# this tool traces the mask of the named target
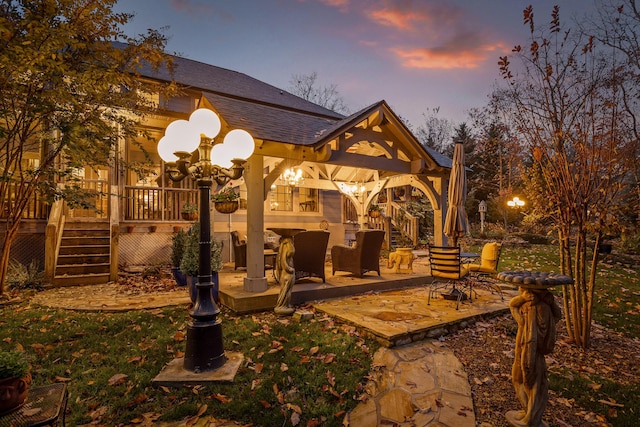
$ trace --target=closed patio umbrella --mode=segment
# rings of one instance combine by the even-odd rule
[[[448,207],[446,213],[444,228],[444,233],[450,240],[450,246],[457,246],[459,238],[464,236],[467,232],[467,226],[468,222],[465,208],[466,194],[467,189],[466,184],[466,177],[464,153],[464,149],[462,140],[456,140],[448,189]]]

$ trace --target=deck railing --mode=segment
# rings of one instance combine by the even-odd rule
[[[47,219],[51,208],[51,206],[37,191],[28,202],[27,206],[22,215],[22,219]],[[15,189],[19,185],[11,183],[7,193],[7,198],[4,203],[4,209],[0,209],[0,218],[8,218],[9,208],[15,206]]]
[[[194,204],[198,202],[198,190],[188,189],[135,186],[125,186],[125,199],[123,203],[124,215],[124,221],[146,220],[163,221],[172,221],[181,220],[181,208],[183,204],[188,202]]]

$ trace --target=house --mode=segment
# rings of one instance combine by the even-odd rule
[[[363,227],[389,229],[392,219],[403,201],[396,195],[416,193],[429,200],[434,212],[434,239],[436,244],[443,244],[443,214],[446,209],[446,191],[451,163],[449,159],[422,146],[385,101],[380,101],[346,117],[241,73],[174,56],[174,79],[183,90],[180,95],[169,99],[157,98],[158,114],[146,118],[142,126],[158,141],[168,124],[177,119],[185,119],[198,107],[210,108],[220,116],[222,123],[221,135],[236,127],[248,131],[255,139],[255,152],[248,161],[244,177],[226,184],[241,192],[241,208],[232,214],[212,213],[212,234],[224,243],[225,262],[232,257],[229,235],[232,230],[247,238],[249,258],[256,261],[246,269],[248,278],[264,278],[261,242],[277,237],[264,231],[270,227],[324,228],[330,231],[329,247],[351,241],[355,229]],[[198,192],[192,180],[173,182],[166,177],[164,164],[157,153],[156,143],[141,138],[138,142],[153,157],[154,172],[143,178],[131,171],[120,169],[118,162],[103,170],[78,170],[78,176],[86,187],[101,191],[95,202],[99,210],[71,209],[60,202],[48,207],[35,199],[12,250],[14,257],[24,262],[34,258],[41,260],[48,278],[58,285],[98,283],[116,279],[118,268],[136,265],[151,265],[168,262],[172,235],[177,228],[187,228],[192,222],[181,217],[181,206],[186,203],[198,203]],[[130,162],[144,159],[143,151],[132,141],[122,140],[115,156]],[[372,219],[367,214],[369,204],[383,199],[386,217]],[[154,71],[150,69],[143,72],[145,78],[169,82],[173,78],[166,70]],[[303,180],[294,184],[283,179],[286,169],[301,170]],[[404,231],[416,240],[415,226]]]

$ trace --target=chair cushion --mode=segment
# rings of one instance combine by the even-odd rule
[[[491,242],[484,245],[482,250],[480,264],[476,263],[472,263],[468,265],[469,270],[472,271],[488,273],[497,273],[496,268],[498,261],[501,244],[496,242]]]
[[[491,242],[484,245],[481,255],[481,267],[490,269],[495,270],[497,263],[499,255],[500,244],[496,242]]]
[[[461,266],[459,271],[452,272],[437,270],[432,270],[432,276],[446,279],[453,280],[459,279],[465,277],[470,271],[466,268]]]

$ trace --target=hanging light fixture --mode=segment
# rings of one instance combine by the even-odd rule
[[[280,177],[280,181],[285,185],[291,187],[295,187],[301,185],[304,180],[303,173],[301,169],[294,170],[293,168],[287,168]]]
[[[366,190],[364,183],[350,183],[342,182],[338,184],[342,192],[347,195],[357,198],[362,194],[364,194]]]

